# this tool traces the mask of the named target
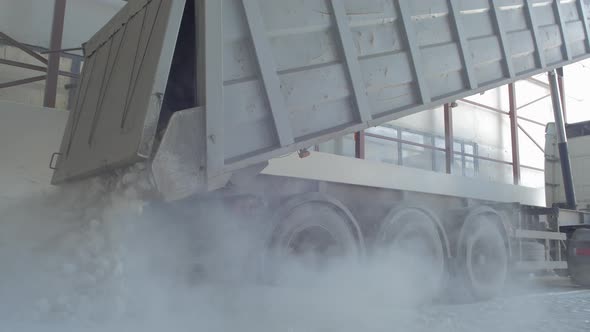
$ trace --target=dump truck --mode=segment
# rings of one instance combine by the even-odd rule
[[[575,188],[572,174],[587,180],[585,169],[589,135],[588,124],[565,126],[554,70],[590,57],[589,0],[364,0],[318,0],[310,1],[262,0],[132,0],[84,45],[84,69],[59,153],[54,154],[53,184],[60,185],[115,171],[140,162],[147,163],[159,202],[177,209],[207,210],[214,202],[238,211],[251,211],[265,219],[264,244],[266,258],[262,274],[273,275],[280,259],[310,253],[319,256],[369,257],[385,246],[420,251],[432,270],[424,279],[438,292],[454,279],[476,300],[498,295],[511,271],[569,270],[576,283],[589,286],[590,208],[577,206],[576,189],[588,200],[587,181]],[[556,121],[547,128],[547,203],[527,187],[479,182],[474,179],[405,168],[313,151],[315,145],[542,73],[549,73]],[[569,159],[568,132],[579,158]]]

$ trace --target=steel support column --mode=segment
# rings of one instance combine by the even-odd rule
[[[521,169],[519,149],[519,133],[518,116],[517,112],[518,108],[516,100],[516,87],[514,83],[508,85],[509,95],[509,104],[510,110],[509,112],[510,120],[512,155],[512,161],[514,184],[519,186],[521,179]]]
[[[60,52],[57,52],[49,54],[44,100],[44,106],[54,108],[56,104],[57,89],[60,61]],[[55,0],[50,45],[50,50],[57,50],[62,48],[62,43],[66,4],[66,0]]]
[[[365,150],[366,144],[365,146],[366,139],[366,135],[364,131],[359,132],[355,133],[354,137],[355,143],[355,157],[358,159],[365,159]]]
[[[452,104],[444,104],[444,115],[445,137],[445,148],[446,170],[447,174],[453,174],[454,149],[454,144],[453,123]]]
[[[556,69],[558,83],[562,110],[563,114],[564,122],[566,125],[568,123],[567,110],[566,95],[565,88],[564,71],[563,67],[561,68]]]

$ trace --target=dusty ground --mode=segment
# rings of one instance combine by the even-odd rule
[[[492,301],[467,305],[451,306],[438,306],[427,308],[424,313],[429,318],[430,331],[520,331],[524,332],[561,331],[590,331],[590,291],[577,288],[570,284],[567,279],[551,278],[538,281],[531,280],[529,285],[520,285],[510,290],[502,297]],[[418,329],[417,331],[428,331],[429,329]]]
[[[178,296],[176,305],[152,306],[158,310],[149,314],[143,313],[136,316],[129,316],[110,321],[78,322],[45,321],[5,323],[0,331],[95,331],[124,332],[147,331],[186,331],[305,332],[349,332],[370,331],[447,332],[497,332],[590,331],[590,290],[577,289],[561,278],[541,283],[535,282],[535,287],[515,290],[516,294],[507,294],[495,300],[481,303],[458,305],[439,304],[416,307],[405,307],[399,303],[386,307],[381,306],[386,302],[375,301],[374,306],[369,305],[361,299],[362,306],[351,304],[347,307],[345,297],[339,298],[342,302],[327,301],[323,302],[311,296],[309,304],[300,302],[302,296],[283,290],[276,293],[267,289],[194,289]]]
[[[459,305],[418,303],[416,294],[420,292],[420,275],[399,275],[399,265],[382,262],[360,266],[344,266],[328,273],[313,284],[278,288],[252,287],[241,275],[248,258],[243,249],[253,239],[242,233],[238,223],[228,222],[225,228],[196,232],[185,224],[157,219],[149,222],[138,216],[142,208],[129,190],[113,197],[100,194],[104,189],[95,184],[76,191],[29,198],[0,211],[0,332],[67,332],[90,331],[126,332],[187,331],[220,332],[472,332],[499,332],[590,331],[590,291],[577,288],[564,279],[521,280],[510,284],[502,296],[492,301]],[[198,248],[194,240],[199,234],[220,245],[220,254],[211,258],[209,268],[215,272],[209,282],[193,283],[188,276]]]

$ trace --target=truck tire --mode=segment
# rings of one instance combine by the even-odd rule
[[[462,285],[467,288],[469,299],[478,301],[491,299],[499,294],[504,287],[507,278],[508,270],[508,251],[505,237],[501,231],[497,223],[493,221],[492,217],[481,215],[471,219],[466,222],[461,231],[457,254],[458,264],[458,277]]]
[[[410,260],[402,265],[407,271],[410,278],[420,281],[420,294],[416,294],[423,300],[429,300],[438,296],[441,292],[447,279],[447,249],[445,238],[440,235],[443,231],[436,219],[429,213],[419,208],[400,208],[391,212],[383,223],[377,237],[376,250],[385,250],[393,255],[393,260],[400,260],[398,255]],[[421,264],[413,264],[417,262]]]
[[[276,217],[269,236],[263,264],[263,277],[267,282],[280,283],[291,268],[303,269],[307,273],[315,273],[324,271],[343,260],[350,261],[358,261],[364,251],[364,246],[360,229],[355,219],[343,205],[320,194],[314,193],[296,197],[283,206]]]
[[[590,287],[590,229],[578,229],[573,234],[568,243],[568,265],[570,277],[575,284],[585,287]]]

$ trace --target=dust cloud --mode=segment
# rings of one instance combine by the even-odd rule
[[[39,194],[0,210],[0,331],[122,331],[286,332],[363,331],[496,331],[495,325],[503,326],[502,331],[519,331],[538,321],[544,311],[536,306],[526,308],[503,302],[464,307],[438,304],[424,285],[429,267],[419,265],[419,258],[383,250],[363,260],[336,260],[320,271],[311,271],[293,261],[283,265],[281,279],[273,283],[261,283],[260,271],[264,270],[263,232],[235,218],[224,218],[224,212],[211,206],[211,212],[192,220],[190,216],[174,218],[148,210],[139,197],[149,183],[138,166],[133,172]],[[501,313],[489,315],[488,310]]]

